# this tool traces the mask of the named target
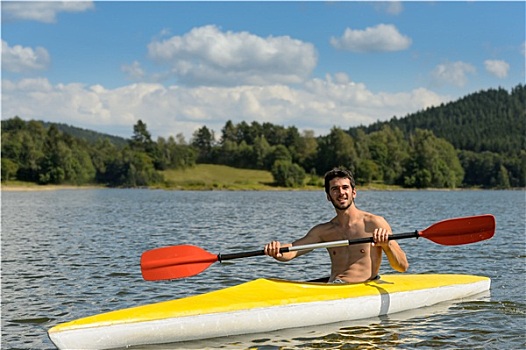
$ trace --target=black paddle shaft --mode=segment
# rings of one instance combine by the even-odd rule
[[[292,247],[285,247],[280,249],[280,253],[286,253],[292,251],[304,250],[308,250],[313,249],[317,247],[328,247],[345,246],[359,244],[369,243],[373,243],[374,239],[371,237],[357,239],[338,241],[334,242],[320,243],[302,246]],[[218,254],[216,259],[220,262],[227,260],[230,260],[248,257],[258,256],[265,255],[264,250],[256,250],[258,251],[253,251],[237,253],[223,254]],[[418,231],[403,233],[389,235],[389,240],[393,240],[411,238],[418,238],[421,236]]]

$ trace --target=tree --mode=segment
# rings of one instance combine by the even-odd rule
[[[242,121],[242,122],[238,124],[236,128],[237,132],[237,136],[236,139],[238,144],[239,144],[244,141],[247,145],[251,145],[253,142],[250,127],[245,121]]]
[[[127,177],[127,185],[130,187],[143,186],[147,186],[161,181],[162,177],[156,172],[151,159],[146,153],[140,152],[132,152],[127,160],[127,168],[128,172]]]
[[[166,167],[163,157],[162,150],[157,146],[159,145],[152,140],[150,132],[147,129],[147,125],[139,119],[137,123],[133,126],[133,134],[131,139],[129,143],[132,150],[139,152],[143,152],[150,157],[156,170],[164,170]]]
[[[358,160],[353,138],[339,127],[333,127],[329,135],[321,138],[320,137],[318,157],[316,165],[317,172],[321,174],[325,173],[328,170],[336,166],[342,166],[353,171],[355,171]]]
[[[72,148],[71,147],[72,158],[70,162],[70,167],[66,173],[66,177],[67,181],[73,184],[80,185],[94,182],[96,174],[96,170],[92,163],[91,158],[89,154],[87,149],[74,144]]]
[[[369,151],[369,158],[378,166],[379,176],[373,175],[372,177],[382,181],[387,184],[395,184],[400,183],[404,169],[404,165],[409,156],[409,146],[400,129],[385,125],[381,130],[370,134],[366,137]]]
[[[369,159],[361,159],[354,174],[356,178],[356,182],[362,184],[368,184],[375,180],[381,180],[380,175],[379,166],[373,161]]]
[[[271,147],[267,141],[264,136],[256,138],[253,148],[255,160],[255,165],[254,163],[256,169],[265,169],[269,170],[270,167],[266,164],[268,156],[271,152]]]
[[[133,150],[127,147],[120,154],[112,163],[107,166],[112,175],[110,185],[117,187],[139,187],[152,185],[163,181],[162,176],[155,170],[152,159],[144,152],[133,151]]]
[[[44,141],[46,137],[46,132],[41,123],[31,122],[26,123],[19,118],[15,118],[11,120],[2,121],[2,144],[1,148],[2,154],[2,160],[7,159],[16,164],[17,168],[16,173],[12,173],[13,167],[10,168],[10,179],[24,181],[37,182],[39,178],[40,164],[43,157]]]
[[[194,132],[192,142],[192,146],[196,148],[198,152],[198,162],[204,163],[210,161],[211,159],[210,155],[215,142],[214,132],[205,126],[203,126]]]
[[[151,146],[152,142],[151,135],[147,129],[147,125],[143,121],[139,119],[137,123],[133,127],[133,133],[132,137],[130,141],[130,145],[132,149],[139,150],[147,151]]]
[[[496,187],[501,188],[510,188],[511,186],[510,173],[504,163],[503,158],[501,155],[486,151],[487,152],[478,153],[470,151],[459,151],[459,156],[462,166],[465,170],[464,184],[469,187],[474,186],[478,186],[486,188],[492,188]],[[509,167],[513,169],[513,165],[510,164]]]
[[[316,157],[318,150],[318,141],[314,135],[314,131],[310,130],[305,130],[299,140],[299,143],[297,151],[298,163],[301,166],[305,169],[310,171],[315,168]]]
[[[272,168],[274,166],[275,162],[280,161],[289,162],[287,163],[292,163],[292,157],[288,149],[288,148],[283,145],[279,145],[274,147],[271,153],[269,154],[267,163],[272,164]]]
[[[424,188],[428,187],[439,188],[454,188],[461,185],[464,174],[464,172],[453,146],[445,140],[438,138],[429,130],[425,130],[417,129],[411,138],[410,143],[412,150],[406,167],[406,171],[404,179],[404,185],[410,187]]]
[[[254,152],[254,147],[248,144],[243,140],[239,144],[237,149],[235,163],[237,167],[243,168],[247,168],[249,169],[254,167],[256,156]]]
[[[498,174],[497,174],[495,187],[499,188],[504,189],[510,188],[510,181],[508,172],[506,168],[502,165],[499,168]]]
[[[91,155],[92,163],[95,169],[95,176],[96,182],[107,185],[111,184],[116,180],[113,180],[121,175],[116,170],[115,166],[120,156],[120,150],[107,138],[99,138],[97,141],[91,151]]]
[[[222,130],[222,134],[220,142],[221,145],[223,145],[227,142],[232,142],[237,143],[237,128],[236,128],[231,120],[228,120]]]
[[[67,134],[61,133],[55,125],[51,125],[48,131],[44,145],[44,156],[40,162],[40,168],[38,181],[42,184],[60,184],[67,183],[79,185],[94,181],[96,173],[86,146],[76,139]]]
[[[67,164],[71,158],[71,153],[65,144],[61,139],[61,134],[55,125],[52,125],[48,131],[44,145],[44,156],[40,164],[41,171],[39,175],[39,182],[42,184],[62,184],[66,179],[66,174],[65,167],[69,165]]]
[[[276,160],[272,168],[271,172],[274,178],[275,182],[278,186],[287,187],[298,187],[303,185],[306,175],[304,169],[298,165],[289,161],[285,160]]]
[[[293,162],[298,162],[299,160],[299,155],[300,141],[301,137],[299,132],[297,128],[293,126],[286,128],[286,135],[284,145],[288,148],[292,158]]]
[[[3,158],[1,160],[1,180],[2,182],[11,180],[14,178],[16,178],[16,174],[18,170],[18,164],[9,159]]]

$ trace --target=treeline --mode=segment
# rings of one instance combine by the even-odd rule
[[[366,127],[363,126],[349,129],[350,135],[356,135],[357,130],[362,130],[367,133],[380,130],[385,125],[400,129],[406,136],[418,129],[432,130],[436,136],[448,140],[456,149],[482,152],[486,151],[503,154],[516,154],[526,148],[526,85],[518,85],[509,92],[501,88],[488,90],[474,93],[456,101],[427,109],[410,115],[404,118],[393,118],[389,121],[375,123]]]
[[[465,173],[462,185],[466,187],[478,186],[487,188],[504,187],[525,187],[526,176],[526,85],[518,85],[509,92],[502,88],[476,92],[456,101],[427,109],[407,116],[401,119],[395,118],[385,122],[378,122],[366,127],[358,127],[349,129],[349,134],[355,136],[362,132],[369,134],[380,130],[386,126],[401,130],[406,138],[415,133],[417,129],[431,130],[433,134],[448,141],[457,151],[458,156]]]
[[[101,136],[95,141],[89,142],[84,138],[78,138],[61,131],[53,124],[46,128],[42,122],[36,121],[24,122],[19,116],[2,122],[2,167],[1,171],[2,181],[13,180],[32,182],[40,184],[100,184],[112,187],[132,187],[147,186],[162,182],[163,178],[159,170],[170,168],[183,168],[195,165],[196,153],[192,147],[179,143],[172,137],[167,139],[159,138],[157,142],[153,142],[145,124],[140,121],[134,126],[133,136],[122,147],[112,143],[108,137]]]
[[[17,117],[2,122],[2,181],[17,180],[48,184],[82,184],[93,183],[116,187],[147,186],[164,182],[161,170],[193,167],[197,163],[211,163],[243,168],[268,170],[272,172],[276,185],[291,187],[301,186],[338,164],[354,171],[358,184],[363,185],[375,182],[414,188],[451,188],[466,187],[499,188],[525,187],[526,175],[525,116],[526,88],[520,84],[509,93],[503,89],[493,89],[476,93],[455,102],[421,111],[403,118],[345,130],[334,126],[328,135],[316,137],[312,131],[299,132],[297,128],[257,122],[226,122],[219,135],[205,126],[196,131],[188,144],[181,135],[153,141],[146,125],[140,120],[133,127],[132,137],[123,143],[101,134],[96,139],[91,131],[88,138],[59,130],[59,125],[47,125],[37,121],[26,122]]]

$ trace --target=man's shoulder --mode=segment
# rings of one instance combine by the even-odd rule
[[[374,214],[368,212],[362,211],[362,216],[365,224],[374,224],[379,225],[385,223],[386,223],[386,221],[382,216]]]
[[[315,235],[321,236],[335,229],[337,225],[334,221],[334,219],[332,219],[332,220],[318,224],[312,228],[311,233]]]
[[[326,222],[320,223],[318,224],[313,227],[314,230],[324,230],[329,229],[334,227],[335,225],[334,220],[336,219],[331,219],[331,220]]]

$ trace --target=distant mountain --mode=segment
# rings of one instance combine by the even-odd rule
[[[82,139],[90,143],[95,143],[99,139],[109,139],[110,142],[119,147],[122,147],[128,144],[128,140],[124,138],[120,137],[97,132],[92,130],[83,129],[78,127],[76,127],[61,123],[42,122],[42,125],[46,128],[53,124],[61,131],[72,136],[77,138]]]
[[[526,85],[517,85],[510,93],[504,89],[491,89],[474,93],[452,102],[411,114],[403,118],[393,118],[388,121],[375,123],[368,126],[361,126],[349,129],[349,133],[354,136],[359,129],[369,133],[379,130],[385,125],[399,128],[406,135],[413,133],[417,128],[430,130],[438,137],[446,139],[457,149],[478,152],[488,151],[503,154],[517,154],[522,150],[526,150]]]

